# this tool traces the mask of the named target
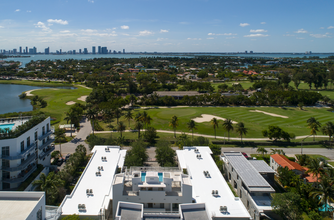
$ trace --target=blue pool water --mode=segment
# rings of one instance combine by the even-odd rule
[[[0,129],[10,128],[8,129],[12,130],[12,129],[15,124],[2,124],[1,126],[0,124]]]
[[[146,172],[141,172],[141,181],[144,182],[145,182],[146,174]],[[159,178],[159,182],[163,182],[163,173],[159,172],[158,174]]]

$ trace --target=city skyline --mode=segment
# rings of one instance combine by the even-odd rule
[[[11,50],[28,45],[33,45],[38,48],[60,48],[64,51],[87,48],[91,51],[91,46],[104,45],[117,51],[127,47],[127,51],[187,52],[239,52],[247,50],[261,52],[303,52],[307,51],[320,52],[334,52],[334,20],[330,10],[334,7],[334,2],[330,1],[317,2],[313,1],[303,4],[296,1],[285,1],[275,2],[262,0],[248,1],[189,0],[181,1],[131,0],[119,2],[112,2],[105,0],[74,0],[70,1],[62,0],[49,2],[16,0],[18,1],[4,1],[0,3],[2,18],[0,22],[0,49]]]

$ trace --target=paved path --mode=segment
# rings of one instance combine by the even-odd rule
[[[271,140],[268,138],[244,138],[243,136],[242,140],[245,141],[262,141]],[[196,136],[200,136],[208,138],[215,138],[215,136],[211,135],[198,134],[194,133],[193,135]],[[157,130],[157,132],[164,133],[174,134],[174,131],[161,130]],[[313,138],[313,136],[305,135],[301,136],[296,136],[295,140],[296,139],[303,139],[307,137]],[[118,131],[95,131],[96,134],[101,133],[115,133]],[[182,134],[186,134],[191,136],[192,134],[193,133],[183,132],[177,132],[175,133],[180,135]],[[227,140],[227,137],[223,136],[216,136],[216,139],[223,139]],[[234,138],[236,137],[230,137],[230,140],[241,140],[240,137]],[[328,136],[321,135],[317,135],[314,137],[328,138]],[[136,130],[126,130],[123,132],[136,132]],[[145,129],[144,129],[140,131],[145,131]],[[226,133],[227,135],[227,132]]]
[[[84,117],[80,123],[80,130],[77,134],[77,135],[74,139],[67,143],[61,144],[61,148],[62,154],[64,157],[65,155],[74,153],[77,146],[81,144],[85,146],[87,150],[87,154],[88,153],[90,152],[88,144],[85,143],[86,137],[91,134],[92,130],[91,123]],[[55,150],[60,150],[59,145],[55,145]]]
[[[303,154],[319,154],[328,157],[332,162],[334,159],[334,149],[320,148],[303,148],[302,150]],[[224,148],[223,146],[222,151],[222,152],[227,151],[231,151],[244,152],[250,155],[251,154],[258,154],[257,149],[258,148],[248,148],[250,147],[244,148],[237,147],[235,148]],[[274,147],[270,148],[266,148],[269,154],[271,151],[271,149],[281,149],[288,155],[302,154],[301,153],[301,148],[281,148]]]

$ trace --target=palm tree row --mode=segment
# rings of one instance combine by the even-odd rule
[[[323,126],[321,126],[321,124],[316,118],[312,117],[311,117],[306,121],[307,123],[307,127],[311,129],[311,130],[310,134],[313,135],[313,141],[315,141],[315,136],[321,127],[321,132],[324,134],[329,136],[329,141],[331,141],[331,138],[334,134],[334,125],[332,122],[328,122]]]

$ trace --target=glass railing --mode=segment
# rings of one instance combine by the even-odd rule
[[[36,165],[34,166],[26,173],[24,173],[23,177],[22,175],[18,175],[17,177],[5,178],[1,181],[3,182],[10,183],[17,183],[25,181],[36,169],[37,171],[37,167]]]
[[[52,138],[50,139],[43,144],[39,147],[39,150],[41,150],[47,146],[54,142],[54,139]]]
[[[22,152],[21,151],[18,155],[14,156],[1,156],[1,159],[14,160],[21,159],[23,158],[30,153],[35,150],[35,143],[33,143]]]
[[[53,132],[51,129],[50,131],[49,131],[43,135],[38,138],[40,141],[47,137],[48,136],[54,133]]]
[[[41,159],[48,154],[52,152],[55,148],[56,147],[51,147],[48,149],[44,152],[44,151],[39,155],[39,159]]]
[[[36,155],[35,153],[31,155],[24,161],[19,165],[15,167],[2,167],[2,170],[10,172],[22,170],[26,168],[30,163],[36,159]]]

